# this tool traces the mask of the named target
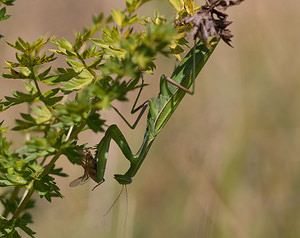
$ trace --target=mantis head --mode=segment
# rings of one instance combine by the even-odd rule
[[[132,181],[133,180],[129,177],[125,175],[117,174],[115,174],[114,177],[117,181],[118,183],[123,185],[130,184]]]

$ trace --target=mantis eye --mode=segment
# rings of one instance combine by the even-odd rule
[[[120,184],[127,185],[125,184],[130,184],[132,181],[133,180],[129,177],[125,175],[117,174],[115,174],[114,177],[118,182]]]

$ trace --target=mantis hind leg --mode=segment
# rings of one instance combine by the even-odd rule
[[[187,93],[191,95],[193,95],[195,90],[195,80],[196,76],[195,69],[195,63],[196,65],[195,60],[196,62],[195,57],[196,57],[195,54],[195,47],[196,43],[195,41],[192,53],[192,61],[193,65],[192,70],[192,75],[193,79],[192,90],[190,90],[186,88],[179,83],[178,83],[172,79],[168,77],[164,76],[163,78],[165,78],[163,79],[175,86],[179,88]]]

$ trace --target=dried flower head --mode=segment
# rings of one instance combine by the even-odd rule
[[[180,24],[183,25],[191,23],[194,26],[190,32],[194,39],[199,38],[202,42],[208,43],[212,37],[217,36],[215,37],[220,38],[231,47],[233,46],[230,43],[233,36],[227,27],[233,22],[227,20],[228,15],[224,12],[228,7],[240,4],[243,0],[206,0],[206,4],[202,6],[200,10],[198,11],[196,15],[188,17],[182,19]]]

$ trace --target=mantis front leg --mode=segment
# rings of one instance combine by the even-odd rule
[[[97,146],[96,158],[97,162],[97,181],[101,181],[104,179],[104,175],[105,171],[110,143],[111,139],[113,139],[119,147],[124,155],[130,162],[130,167],[125,174],[115,174],[114,177],[120,184],[130,184],[132,181],[132,179],[138,170],[146,156],[152,144],[153,139],[149,139],[148,133],[146,132],[143,143],[137,154],[133,154],[124,136],[120,130],[116,125],[111,125],[106,131],[105,135]]]

